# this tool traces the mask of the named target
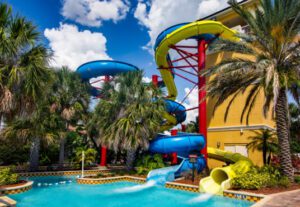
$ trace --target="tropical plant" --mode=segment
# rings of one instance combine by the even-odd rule
[[[30,171],[35,171],[38,169],[40,152],[40,146],[42,141],[45,144],[50,144],[54,142],[59,137],[59,133],[56,129],[58,124],[56,115],[50,112],[48,105],[41,104],[37,109],[30,117],[22,118],[15,119],[10,122],[8,122],[6,127],[1,131],[1,136],[7,139],[15,140],[15,143],[24,143],[29,140],[31,144],[30,151],[29,161],[30,163]]]
[[[89,141],[86,136],[84,136],[75,131],[71,131],[71,132],[66,133],[66,140],[65,144],[66,148],[65,150],[66,152],[66,156],[72,159],[76,154],[78,148],[83,148],[87,146],[89,146]]]
[[[299,183],[300,185],[300,176],[295,176],[294,181],[296,182],[294,183]]]
[[[268,164],[269,166],[271,159],[273,153],[277,153],[278,149],[278,142],[276,134],[272,131],[268,129],[263,129],[265,130],[258,131],[254,131],[252,132],[256,135],[252,136],[251,136],[248,138],[252,141],[247,144],[247,148],[250,149],[255,150],[262,151],[263,161],[264,165]]]
[[[151,155],[147,155],[143,156],[139,159],[138,158],[136,166],[137,168],[137,172],[138,174],[142,174],[144,175],[151,171],[151,170],[165,167],[162,156],[160,154],[156,154],[152,156]]]
[[[11,172],[13,171],[9,168],[4,168],[0,170],[0,186],[3,185],[5,185],[14,184],[18,182],[18,178],[19,178],[18,174]]]
[[[189,122],[186,126],[186,132],[194,133],[198,133],[199,131],[199,119],[197,115],[195,121],[193,121]]]
[[[300,153],[300,141],[296,140],[291,140],[291,144],[290,142],[291,148],[291,152],[294,153]]]
[[[95,149],[91,148],[85,149],[87,148],[77,148],[76,151],[76,155],[74,160],[77,164],[81,164],[82,162],[82,154],[84,151],[84,163],[85,165],[89,165],[94,164],[96,159],[96,155],[97,153]]]
[[[36,107],[38,100],[44,97],[44,92],[52,78],[52,72],[48,67],[48,63],[50,56],[50,54],[46,48],[39,44],[40,35],[36,27],[29,21],[19,15],[14,15],[11,8],[4,3],[0,3],[0,118],[4,118],[11,120],[15,115],[24,116],[33,112]]]
[[[13,165],[26,163],[28,162],[28,158],[30,146],[30,143],[28,142],[19,142],[21,141],[16,142],[16,140],[10,139],[6,139],[2,137],[0,137],[0,165],[6,165],[4,166]]]
[[[265,99],[263,110],[266,117],[270,108],[274,105],[277,132],[279,144],[279,152],[281,167],[285,175],[291,180],[293,179],[293,169],[291,159],[289,140],[288,106],[287,95],[288,89],[293,90],[292,86],[299,80],[300,50],[300,42],[297,38],[300,27],[300,1],[296,0],[260,0],[258,6],[256,6],[250,11],[242,5],[238,4],[236,0],[230,0],[229,3],[234,11],[249,25],[249,34],[237,34],[241,41],[221,40],[211,47],[219,51],[240,54],[237,56],[232,56],[222,61],[218,64],[204,71],[203,75],[214,77],[207,85],[209,96],[217,100],[215,108],[221,105],[225,100],[229,99],[229,103],[224,118],[226,119],[231,106],[235,98],[239,95],[247,92],[247,96],[241,116],[241,122],[245,117],[247,122],[259,94],[264,93]],[[293,91],[297,94],[299,92]]]
[[[157,91],[153,92],[150,87],[142,83],[143,71],[136,71],[123,74],[116,77],[114,82],[110,84],[105,84],[103,88],[103,92],[104,99],[100,101],[96,109],[92,120],[94,127],[98,128],[99,132],[98,136],[102,144],[107,146],[115,151],[122,149],[127,151],[126,165],[129,171],[133,168],[135,157],[135,153],[138,148],[144,149],[148,148],[149,140],[157,133],[162,122],[161,114],[164,112],[164,102],[156,97]]]
[[[290,183],[289,179],[285,176],[282,175],[280,171],[276,168],[271,166],[265,166],[260,168],[258,167],[252,167],[247,173],[239,175],[231,180],[231,185],[233,189],[250,189],[248,190],[260,189],[266,187],[276,187],[278,186],[283,187],[287,187],[291,184]]]
[[[78,120],[83,120],[87,112],[89,104],[89,97],[88,88],[87,84],[83,83],[79,76],[74,72],[65,67],[63,67],[55,72],[55,80],[52,89],[50,99],[49,97],[52,111],[56,113],[60,116],[61,120],[60,132],[60,145],[59,162],[61,166],[64,162],[65,156],[65,145],[67,133],[70,129],[71,124],[76,127]]]

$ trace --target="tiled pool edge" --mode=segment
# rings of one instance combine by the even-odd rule
[[[14,194],[22,193],[30,190],[31,189],[32,189],[33,182],[31,181],[25,183],[24,184],[19,186],[9,187],[1,189],[0,190],[0,196]]]
[[[77,178],[76,180],[78,184],[87,184],[91,185],[100,184],[114,183],[115,182],[128,181],[138,183],[145,183],[146,181],[146,179],[145,178],[141,178],[132,176],[119,176],[115,177],[99,178]]]
[[[79,171],[55,171],[37,172],[33,172],[19,173],[18,172],[19,176],[25,177],[29,177],[46,176],[61,176],[76,175],[80,175],[81,173],[81,171],[77,170]],[[107,172],[109,172],[109,170],[102,169],[100,170],[86,170],[85,169],[84,174],[88,175],[93,174]]]
[[[223,192],[223,196],[236,199],[242,200],[246,200],[251,202],[255,202],[255,203],[263,199],[267,195],[261,194],[257,194],[241,191],[226,190]]]
[[[116,182],[127,181],[139,183],[145,183],[147,179],[131,176],[117,176],[119,177],[98,178],[78,178],[76,179],[78,184],[87,184],[91,185],[100,184],[104,184]],[[227,190],[223,192],[223,196],[226,197],[242,200],[246,200],[252,202],[257,202],[264,198],[266,196],[262,194],[256,194],[245,192]],[[199,186],[184,184],[172,182],[167,182],[165,185],[166,189],[167,188],[186,191],[195,192],[195,193],[199,192]]]
[[[262,194],[257,194],[245,192],[228,190],[226,190],[223,192],[223,196],[226,197],[242,200],[246,200],[252,202],[257,202],[264,198],[266,196]],[[167,182],[165,187],[168,188],[193,192],[199,192],[199,187],[194,185],[183,184],[179,183],[171,182]]]
[[[194,192],[199,192],[199,187],[197,186],[185,184],[178,183],[172,182],[166,182],[165,187],[167,188],[179,190]]]

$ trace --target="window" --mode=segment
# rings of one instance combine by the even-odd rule
[[[244,156],[248,157],[248,151],[246,147],[246,145],[226,145],[226,143],[224,147],[225,151],[227,151],[235,153],[239,153]]]

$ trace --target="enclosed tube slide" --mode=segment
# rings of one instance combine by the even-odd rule
[[[190,153],[199,152],[203,148],[205,144],[205,140],[202,135],[196,134],[181,133],[175,136],[160,135],[150,143],[149,151],[153,153],[159,153],[168,154],[176,152],[178,156],[182,161],[179,165],[158,169],[153,170],[148,173],[147,180],[156,180],[157,183],[163,184],[167,181],[173,181],[175,178],[180,176],[183,172],[188,171],[194,168],[199,172],[205,168],[206,164],[205,159],[201,156],[198,157],[197,161],[194,165],[189,161],[188,156]]]
[[[105,60],[96,60],[98,61],[93,61],[82,64],[84,65],[79,66],[77,70],[75,71],[81,76],[82,80],[88,82],[91,78],[95,78],[101,76],[114,76],[118,74],[132,71],[136,71],[139,70],[136,66],[123,62],[119,61]],[[91,93],[94,97],[99,95],[99,90],[91,86]]]
[[[211,158],[228,163],[232,163],[228,166],[224,167],[215,168],[211,171],[210,176],[205,178],[201,180],[199,188],[200,192],[223,195],[223,191],[230,188],[230,180],[235,177],[239,174],[242,174],[248,172],[253,164],[251,160],[244,156],[238,153],[234,153],[221,150],[212,148],[208,148],[208,156]]]

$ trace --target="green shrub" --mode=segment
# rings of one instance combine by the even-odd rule
[[[97,178],[102,178],[107,176],[101,172],[96,175]]]
[[[148,155],[144,156],[138,160],[136,165],[137,171],[138,174],[143,175],[144,175],[151,171],[151,170],[165,167],[162,156],[159,154],[155,154],[154,156]]]
[[[288,178],[283,176],[277,168],[270,166],[265,166],[260,168],[258,167],[252,167],[250,171],[244,174],[242,174],[232,179],[231,182],[232,188],[237,189],[250,189],[248,190],[260,189],[264,187],[274,187],[278,186],[287,187],[290,185],[289,179]]]
[[[289,181],[288,177],[284,176],[280,179],[279,178],[278,185],[278,186],[285,187],[285,188],[289,187],[291,183],[290,184],[290,179]]]
[[[300,184],[300,176],[295,176],[294,180],[295,182]]]
[[[10,168],[4,168],[0,170],[0,185],[5,185],[14,184],[18,182],[18,174],[12,172]]]

